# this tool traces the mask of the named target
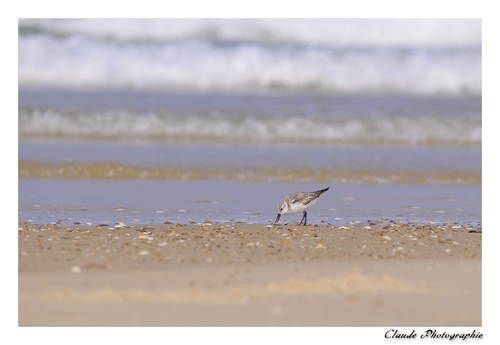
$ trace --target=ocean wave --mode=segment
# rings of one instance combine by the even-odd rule
[[[220,42],[253,42],[276,43],[288,42],[358,47],[417,46],[452,47],[475,46],[481,45],[482,32],[481,19],[269,19],[102,19],[19,19],[19,35],[47,34],[62,37],[77,36],[86,36],[109,41],[124,42],[161,42],[195,40],[204,40]]]
[[[48,87],[91,89],[128,89],[217,91],[258,91],[281,90],[320,92],[339,94],[478,95],[482,93],[481,48],[439,50],[431,49],[368,49],[326,48],[315,46],[282,46],[274,47],[252,44],[218,45],[206,42],[187,42],[158,45],[116,45],[79,38],[59,39],[35,36],[22,39],[19,43],[19,87]]]
[[[85,140],[168,141],[197,142],[202,141],[219,142],[279,144],[365,144],[388,145],[481,145],[482,138],[481,117],[461,115],[452,116],[426,115],[417,116],[403,115],[397,117],[380,114],[372,116],[323,116],[319,117],[298,115],[252,116],[220,113],[216,114],[177,114],[164,111],[138,112],[111,110],[99,112],[77,112],[48,109],[21,109],[19,113],[19,138],[57,138]]]
[[[319,20],[303,21],[211,21],[151,21],[37,20],[33,21],[20,21],[18,79],[20,88],[47,87],[85,89],[121,89],[244,92],[292,91],[335,94],[446,95],[481,95],[482,87],[481,21],[450,21],[323,21]]]

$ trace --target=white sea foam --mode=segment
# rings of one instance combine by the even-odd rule
[[[481,20],[475,19],[310,19],[150,19],[116,19],[112,20],[100,19],[19,19],[20,30],[50,33],[60,35],[82,35],[123,42],[140,41],[154,41],[159,42],[198,39],[216,41],[242,41],[265,42],[296,42],[310,44],[320,44],[364,47],[369,46],[410,46],[461,47],[481,44]]]
[[[476,95],[481,95],[481,20],[475,20],[257,20],[130,20],[21,20],[19,43],[19,84],[20,88],[35,87],[51,87],[89,89],[127,89],[210,91],[248,91],[265,92],[271,90],[301,91],[339,94]]]
[[[83,112],[79,113],[50,110],[32,110],[24,109],[19,112],[19,134],[21,138],[41,137],[46,138],[66,138],[86,140],[169,141],[204,141],[279,144],[284,143],[312,143],[333,144],[352,143],[375,144],[432,145],[481,145],[481,116],[441,116],[437,115],[409,116],[402,115],[396,118],[384,115],[351,117],[323,117],[296,115],[276,116],[249,116],[232,114],[228,115],[223,114],[214,116],[171,114],[167,112],[158,112],[138,113],[126,111]]]

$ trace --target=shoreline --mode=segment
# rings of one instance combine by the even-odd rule
[[[274,226],[238,223],[216,224],[206,222],[202,224],[164,224],[125,226],[110,229],[101,227],[19,224],[19,326],[155,326],[399,326],[481,326],[481,313],[482,230],[480,226],[465,228],[459,225],[422,225],[392,222],[382,224],[343,226],[283,224]],[[141,318],[133,316],[140,311]]]
[[[443,172],[389,171],[358,169],[346,171],[327,169],[314,170],[308,169],[286,169],[266,168],[244,169],[233,168],[229,169],[198,169],[177,167],[173,168],[160,168],[113,163],[70,163],[54,164],[18,159],[18,178],[65,179],[81,180],[94,179],[117,180],[128,179],[151,180],[229,180],[251,182],[304,182],[386,184],[435,184],[468,185],[482,185],[482,172]]]

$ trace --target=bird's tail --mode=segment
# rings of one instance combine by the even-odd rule
[[[329,190],[330,188],[331,187],[327,187],[327,188],[313,192],[318,194],[320,195]]]

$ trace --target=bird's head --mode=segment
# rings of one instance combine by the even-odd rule
[[[276,224],[279,220],[283,212],[286,212],[286,208],[287,206],[285,202],[281,202],[277,207],[277,212],[278,214],[275,222]]]

